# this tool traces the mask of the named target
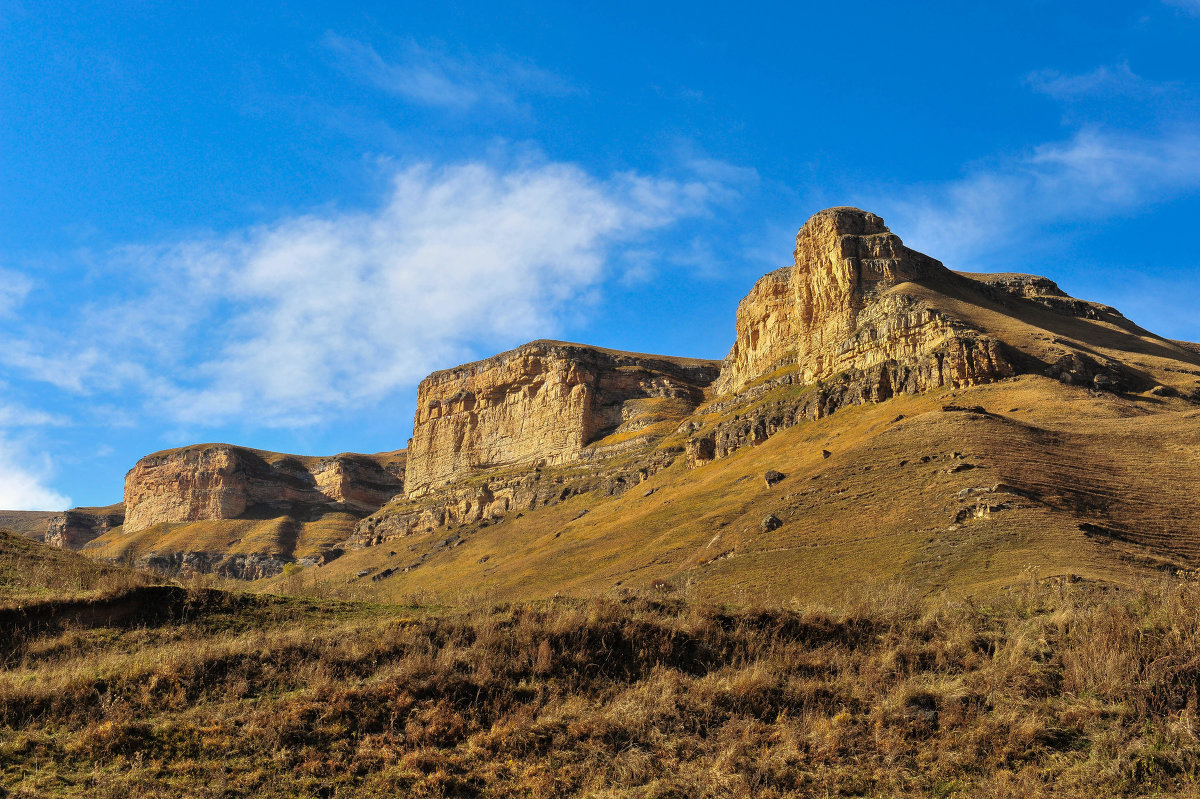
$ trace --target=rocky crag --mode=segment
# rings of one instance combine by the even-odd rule
[[[413,437],[408,452],[407,493],[410,498],[420,497],[435,489],[450,487],[467,476],[485,470],[556,466],[582,458],[586,448],[610,438],[614,444],[688,415],[703,401],[705,389],[719,376],[717,362],[626,353],[554,341],[537,341],[488,359],[432,374],[420,383]]]
[[[51,518],[44,536],[45,543],[64,549],[79,550],[93,540],[124,524],[124,503],[119,503],[112,506],[93,508],[74,508]]]
[[[91,522],[98,516],[72,511],[52,522],[47,541],[72,548],[85,547],[88,554],[177,574],[206,573],[252,579],[276,575],[289,563],[316,564],[334,558],[356,522],[403,492],[405,451],[367,455],[347,453],[330,457],[302,457],[220,444],[202,444],[155,453],[142,458],[126,476],[122,517],[104,517],[103,522]]]
[[[403,490],[403,467],[400,461],[390,469],[367,456],[345,454],[327,458],[302,458],[220,444],[207,444],[154,453],[140,460],[125,478],[125,533],[137,532],[156,524],[242,518],[247,515],[263,517],[304,514],[310,516],[315,512],[339,510],[369,513]]]
[[[854,208],[832,208],[813,215],[797,234],[792,264],[762,277],[736,309],[734,345],[722,362],[619,352],[565,342],[537,341],[487,359],[432,374],[421,383],[410,448],[385,463],[375,455],[308,459],[218,445],[191,447],[146,457],[126,480],[124,534],[165,526],[280,517],[297,524],[341,512],[353,520],[343,544],[359,548],[442,528],[484,526],[586,493],[618,496],[681,459],[693,469],[764,442],[778,432],[852,406],[908,395],[967,390],[1024,375],[1039,375],[1091,391],[1200,399],[1200,354],[1194,345],[1162,339],[1139,328],[1110,307],[1072,298],[1047,278],[1016,273],[980,274],[953,272],[935,259],[907,248],[879,216]],[[221,550],[176,551],[155,556],[219,570]],[[276,568],[257,562],[228,568],[254,577]]]
[[[716,389],[718,394],[735,394],[763,376],[788,367],[797,381],[809,385],[848,371],[864,373],[876,370],[871,399],[884,399],[896,392],[915,392],[947,386],[987,383],[1016,372],[999,341],[902,291],[904,284],[934,284],[954,277],[939,261],[906,248],[877,215],[850,208],[834,208],[816,214],[798,232],[792,266],[770,273],[759,280],[737,309],[736,340],[724,363]]]

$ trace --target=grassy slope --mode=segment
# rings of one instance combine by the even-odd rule
[[[56,511],[0,511],[0,529],[5,529],[35,540],[42,540],[48,528],[49,521],[60,513]]]
[[[22,606],[29,603],[50,600],[64,600],[93,599],[106,596],[146,582],[146,577],[127,570],[100,564],[79,554],[31,541],[8,530],[0,530],[0,609]]]
[[[298,521],[288,516],[260,519],[236,519],[181,523],[162,523],[129,534],[122,528],[117,528],[85,545],[84,550],[91,557],[120,560],[139,557],[149,552],[196,551],[219,552],[227,554],[269,553],[305,557],[337,545],[349,537],[359,519],[356,515],[343,512],[324,513],[315,521]]]
[[[1188,392],[1200,387],[1200,354],[1194,345],[1167,340],[1141,328],[1118,314],[1102,313],[1102,319],[1087,319],[1058,313],[1033,302],[1014,298],[998,303],[972,290],[969,283],[952,280],[930,286],[907,283],[895,287],[891,291],[915,296],[935,307],[999,338],[1021,351],[1047,361],[1053,360],[1069,346],[1090,354],[1114,359],[1158,383]]]
[[[1200,787],[1200,722],[1193,688],[1200,679],[1200,585],[1165,581],[1130,592],[1030,583],[993,603],[915,602],[912,594],[890,586],[845,599],[836,610],[814,608],[730,610],[660,598],[549,602],[439,611],[189,592],[186,616],[169,623],[51,629],[0,643],[0,783],[11,797],[413,796],[778,797],[790,796],[1009,797],[1195,796]]]
[[[695,595],[735,601],[749,597],[774,600],[827,598],[852,585],[904,578],[928,593],[945,588],[976,594],[1022,581],[1030,572],[1126,582],[1157,567],[1176,567],[1200,561],[1200,519],[1189,503],[1190,488],[1200,480],[1200,465],[1192,455],[1200,445],[1197,409],[1181,401],[1097,395],[1043,378],[1027,377],[973,389],[897,398],[881,404],[855,407],[778,433],[763,444],[688,472],[680,462],[618,498],[585,495],[485,527],[477,525],[402,539],[350,554],[308,575],[352,596],[392,599],[430,593],[453,599],[464,592],[484,592],[503,598],[542,597],[558,592],[587,595],[664,580]],[[988,488],[1004,482],[1038,497],[996,496],[1014,507],[954,525],[959,511],[978,502],[957,496],[965,489]],[[758,523],[769,512],[784,520],[783,528],[764,534]],[[401,569],[378,582],[354,576],[361,570]],[[990,416],[941,409],[950,404],[988,408]],[[788,477],[772,489],[761,478],[771,468]]]

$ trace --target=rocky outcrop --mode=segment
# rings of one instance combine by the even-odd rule
[[[957,276],[968,279],[983,286],[992,297],[999,295],[1018,298],[1030,301],[1061,314],[1089,319],[1125,318],[1115,308],[1098,303],[1072,298],[1053,281],[1043,276],[1015,273],[978,273],[956,272]]]
[[[627,353],[559,342],[537,341],[488,359],[430,375],[420,384],[413,436],[409,449],[406,482],[408,497],[418,498],[481,470],[561,465],[586,458],[585,449],[608,437],[634,439],[680,421],[704,399],[704,390],[719,375],[717,362]]]
[[[353,547],[371,546],[404,535],[430,532],[439,528],[494,522],[508,515],[554,505],[580,494],[596,492],[606,496],[619,496],[673,463],[680,452],[677,448],[664,448],[616,465],[599,463],[558,471],[535,468],[508,476],[456,485],[428,492],[416,500],[391,504],[361,520],[348,544]]]
[[[292,558],[270,553],[232,554],[202,551],[151,553],[137,559],[132,565],[167,576],[187,578],[203,574],[211,574],[230,579],[254,580],[272,577],[281,574],[288,563],[294,562]]]
[[[873,399],[884,399],[900,391],[916,391],[989,382],[1015,373],[1001,343],[902,290],[906,284],[925,284],[957,279],[940,262],[905,247],[877,215],[852,208],[835,208],[817,213],[802,227],[797,237],[793,266],[772,272],[759,280],[737,309],[736,341],[724,363],[716,388],[717,393],[734,394],[779,370],[793,371],[802,384],[813,384],[847,371],[866,376],[887,365],[879,374],[882,382],[869,391]]]
[[[116,505],[98,508],[75,508],[53,517],[49,522],[44,538],[45,543],[61,548],[75,550],[81,549],[88,542],[123,524],[124,520],[124,507],[121,502]]]
[[[186,522],[238,518],[250,512],[256,516],[304,514],[307,519],[315,509],[341,508],[367,515],[403,490],[403,458],[397,452],[390,457],[347,454],[324,458],[302,458],[220,444],[206,444],[155,453],[140,460],[125,478],[125,532],[134,532],[163,522]]]

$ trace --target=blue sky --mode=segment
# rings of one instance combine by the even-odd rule
[[[416,384],[426,373],[540,338],[563,338],[623,349],[720,358],[732,343],[734,306],[760,274],[788,263],[795,230],[813,211],[849,203],[875,211],[909,244],[960,270],[1045,273],[1077,296],[1107,302],[1163,336],[1199,340],[1200,252],[1194,245],[1200,198],[1200,0],[1106,2],[718,4],[695,3],[290,3],[0,2],[0,508],[49,508],[116,502],[126,469],[148,451],[212,440],[307,454],[399,449],[410,435]]]

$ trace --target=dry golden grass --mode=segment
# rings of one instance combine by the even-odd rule
[[[88,600],[105,598],[138,586],[157,581],[150,575],[100,564],[76,553],[51,547],[30,540],[6,530],[0,530],[0,610],[53,600]]]
[[[47,531],[49,522],[59,512],[49,511],[10,511],[0,510],[0,529],[4,529],[35,540],[42,540]]]
[[[836,607],[726,609],[666,594],[435,609],[194,593],[186,619],[132,628],[69,626],[11,640],[0,655],[0,784],[13,796],[532,796],[674,797],[923,796],[1069,797],[1195,795],[1200,767],[1196,687],[1200,677],[1200,583],[1167,578],[1121,590],[1033,580],[987,603],[935,598],[896,584],[846,595]]]
[[[119,562],[134,561],[150,552],[185,552],[192,551],[234,554],[266,553],[299,558],[313,555],[342,544],[353,532],[360,516],[346,512],[328,512],[311,521],[299,521],[289,515],[265,519],[229,519],[179,523],[160,523],[131,533],[120,526],[88,543],[83,551],[90,557]]]

